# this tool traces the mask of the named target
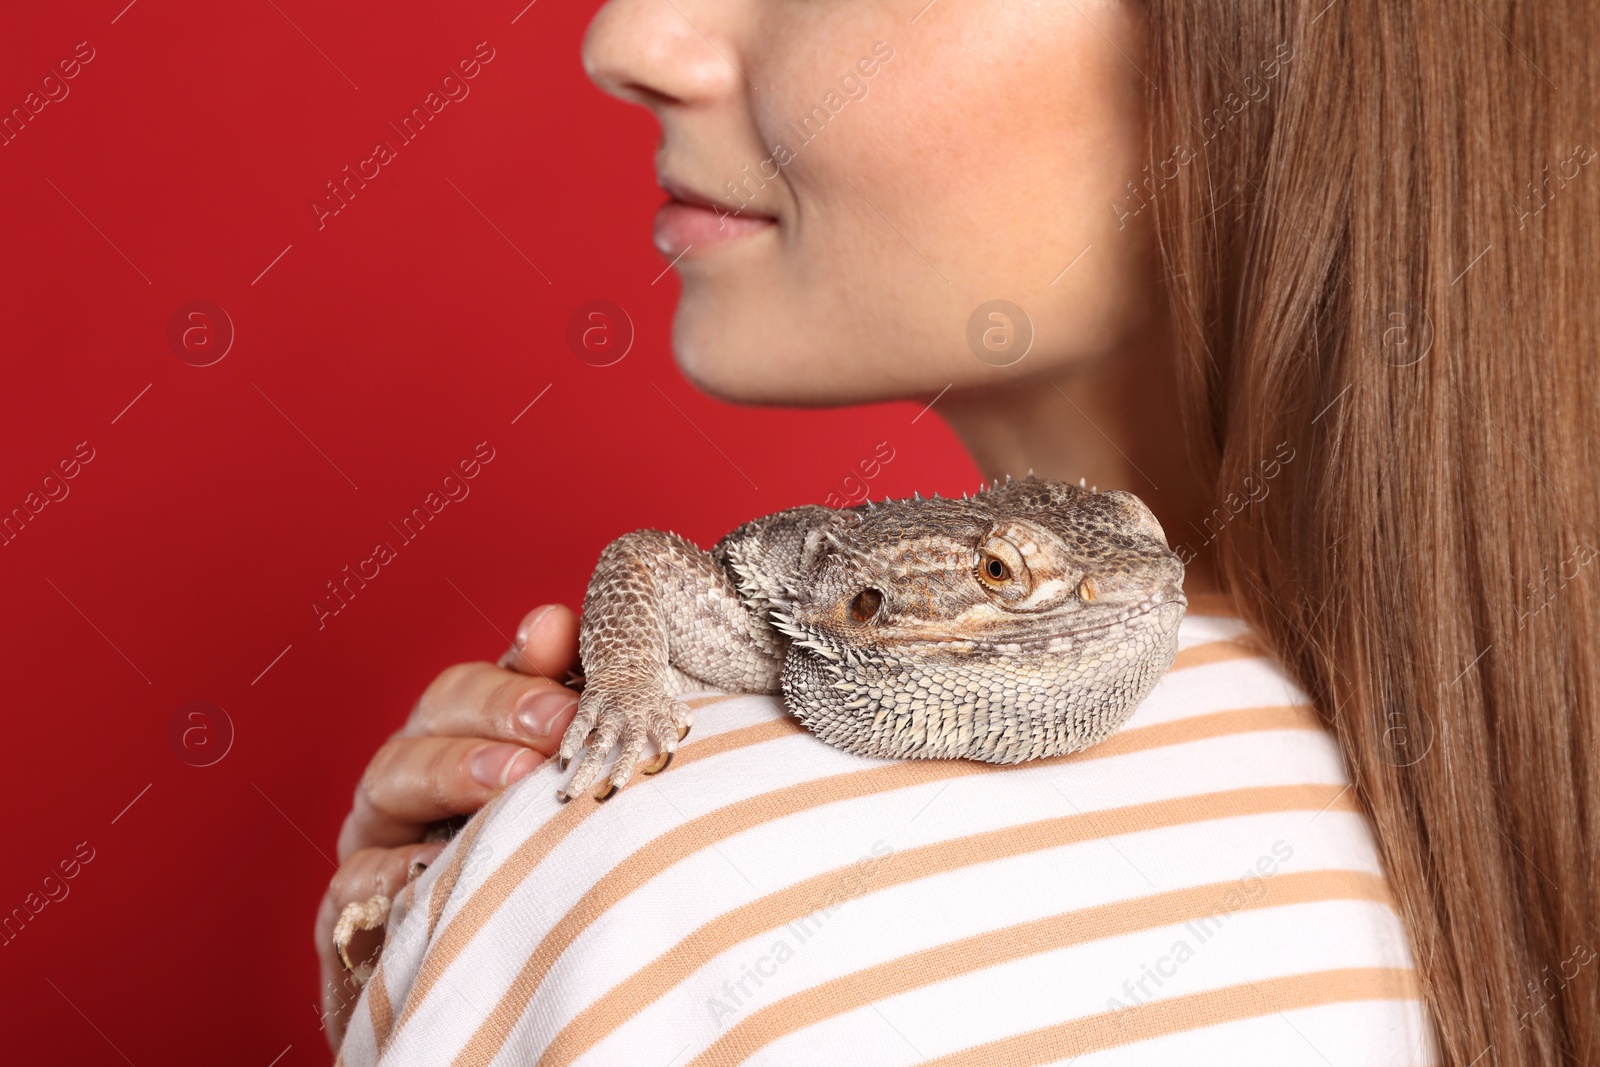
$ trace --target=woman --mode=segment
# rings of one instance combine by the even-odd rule
[[[602,88],[654,110],[664,127],[658,166],[669,196],[655,238],[684,281],[673,341],[680,368],[703,390],[737,402],[818,405],[920,397],[952,426],[988,476],[1034,471],[1138,492],[1186,559],[1192,603],[1219,589],[1315,703],[1367,818],[1434,1029],[1435,1052],[1369,1046],[1373,1062],[1600,1063],[1600,907],[1595,880],[1600,612],[1589,567],[1600,544],[1595,347],[1600,291],[1600,179],[1589,173],[1599,133],[1588,110],[1600,88],[1600,14],[1577,0],[1532,5],[1393,3],[1388,0],[1006,4],[993,0],[917,4],[611,0],[591,25],[584,62]],[[466,664],[444,672],[368,770],[339,846],[344,867],[323,909],[319,947],[344,902],[398,889],[440,847],[417,844],[428,821],[477,808],[554,752],[573,701],[555,682],[574,659],[575,618],[557,606],[531,613],[503,665]],[[1223,1057],[1288,1062],[1244,1038]]]

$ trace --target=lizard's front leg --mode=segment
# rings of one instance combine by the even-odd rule
[[[669,695],[669,666],[711,686],[749,692],[777,691],[786,641],[743,602],[732,577],[716,558],[676,534],[644,529],[623,536],[605,547],[585,594],[579,644],[585,682],[577,713],[563,737],[559,753],[565,762],[587,744],[588,749],[562,793],[563,799],[578,795],[598,777],[607,753],[620,742],[621,748],[610,777],[611,786],[618,789],[630,779],[649,739],[656,743],[663,767],[692,720],[689,708]]]

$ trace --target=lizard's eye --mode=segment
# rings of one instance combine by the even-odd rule
[[[878,589],[868,588],[859,593],[850,601],[849,612],[854,621],[866,623],[876,616],[882,606],[882,594]]]
[[[971,565],[973,576],[986,593],[1003,607],[1016,605],[1028,597],[1033,588],[1034,579],[1024,552],[1016,544],[997,534],[992,534],[976,545]]]

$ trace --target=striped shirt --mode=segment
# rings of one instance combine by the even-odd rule
[[[1338,748],[1301,692],[1221,604],[1193,597],[1174,666],[1115,736],[1080,753],[1002,767],[965,760],[889,761],[840,752],[807,734],[772,696],[695,696],[696,722],[667,772],[634,781],[603,804],[585,796],[563,806],[554,796],[565,776],[550,763],[499,795],[395,902],[380,963],[356,1007],[339,1058],[346,1067],[373,1064],[701,1067],[729,1064],[1007,1065],[1257,1064],[1420,1067],[1438,1059],[1405,936],[1383,877],[1368,823],[1355,804]]]

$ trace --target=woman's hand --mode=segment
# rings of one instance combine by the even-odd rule
[[[429,824],[451,816],[475,812],[502,789],[525,776],[556,751],[577,706],[578,696],[560,683],[577,664],[577,617],[562,605],[544,605],[529,613],[518,628],[515,645],[495,664],[475,662],[448,667],[426,689],[404,726],[379,749],[366,768],[337,842],[340,867],[329,886],[318,913],[315,935],[323,979],[323,1017],[330,1047],[336,1051],[360,989],[340,964],[332,945],[332,930],[345,904],[383,894],[392,898],[404,887],[413,864],[430,864],[446,845],[422,842]]]

